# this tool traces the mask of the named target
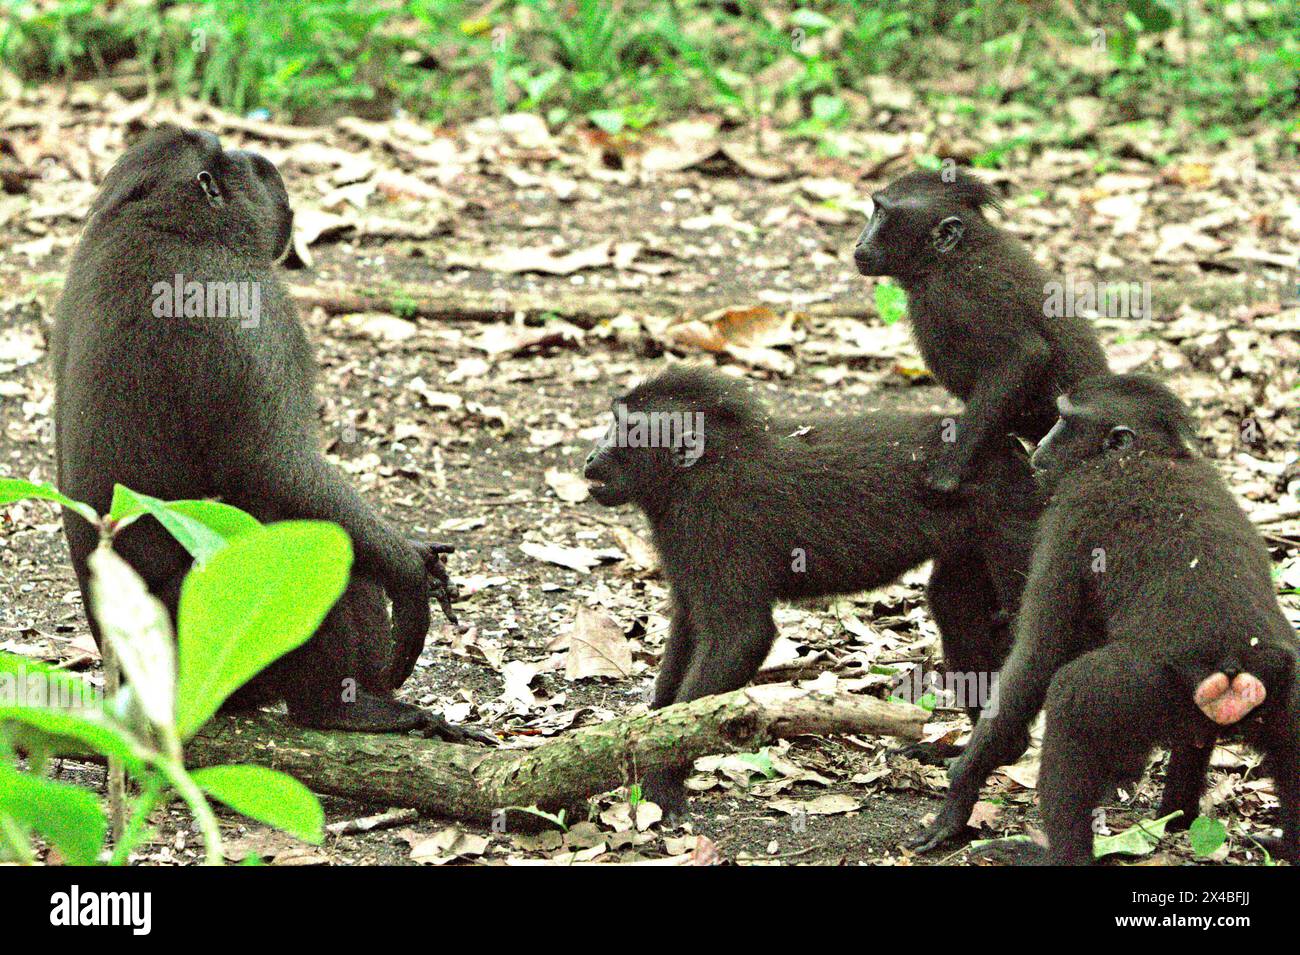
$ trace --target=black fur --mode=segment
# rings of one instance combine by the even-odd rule
[[[1036,442],[1056,420],[1055,398],[1084,378],[1108,370],[1104,354],[1089,324],[1082,317],[1045,315],[1049,278],[1021,242],[987,220],[983,210],[997,204],[990,186],[955,168],[951,182],[940,172],[910,172],[875,195],[875,211],[853,253],[861,274],[894,276],[906,292],[913,335],[927,365],[940,384],[967,404],[959,435],[934,462],[924,478],[932,490],[949,493],[968,477],[978,449],[1010,432]]]
[[[647,515],[673,596],[673,624],[655,688],[654,708],[743,687],[754,676],[777,636],[771,613],[773,601],[855,592],[881,586],[929,559],[937,560],[928,598],[943,631],[945,665],[957,673],[994,671],[1006,650],[1006,636],[996,617],[1015,612],[1027,568],[1032,525],[1041,501],[1022,452],[1009,440],[988,449],[966,493],[951,504],[937,507],[916,489],[940,415],[884,413],[854,416],[774,416],[740,382],[699,368],[670,368],[615,403],[634,413],[687,413],[685,427],[704,442],[698,459],[684,460],[680,428],[677,447],[631,447],[614,429],[592,451],[585,470],[597,502],[610,506],[632,502]],[[680,771],[646,780],[647,794],[660,804],[679,809],[683,798]]]
[[[433,715],[389,697],[410,673],[428,630],[430,585],[445,586],[447,576],[436,555],[442,545],[416,545],[395,533],[327,463],[315,444],[314,360],[296,311],[273,266],[290,241],[292,218],[287,192],[275,167],[260,155],[223,148],[215,135],[166,124],[132,147],[109,171],[74,255],[58,308],[53,340],[59,488],[102,512],[108,510],[115,482],[163,499],[220,498],[266,521],[298,518],[336,521],[353,539],[355,558],[353,583],[310,642],[273,665],[232,700],[235,705],[283,696],[295,720],[315,727],[378,730],[422,728],[462,735]],[[189,555],[154,521],[145,519],[121,532],[115,546],[174,613]],[[247,283],[261,295],[258,316],[157,317],[158,283],[171,284],[178,274],[184,282]],[[82,518],[67,512],[64,524],[70,552],[88,606],[86,557],[96,543],[95,532]],[[393,602],[391,637],[384,592]]]
[[[996,708],[987,708],[965,753],[952,767],[950,792],[936,822],[912,843],[927,850],[962,832],[981,786],[993,768],[1016,760],[1026,748],[1030,721],[1045,705],[1048,719],[1038,791],[1053,864],[1085,864],[1092,860],[1092,812],[1114,784],[1138,777],[1155,745],[1171,747],[1161,815],[1182,809],[1182,827],[1196,817],[1210,752],[1221,733],[1237,733],[1265,753],[1281,804],[1282,858],[1300,857],[1300,694],[1296,679],[1300,644],[1278,605],[1266,547],[1213,465],[1170,436],[1188,431],[1190,416],[1172,392],[1148,378],[1114,376],[1090,379],[1068,395],[1068,404],[1085,412],[1064,417],[1035,454],[1035,465],[1046,463],[1054,496],[1040,521],[1032,568],[1016,626],[1015,643],[1000,682]],[[1219,727],[1193,704],[1194,689],[1210,673],[1253,673],[1267,689],[1266,700],[1232,728]],[[1117,451],[1107,441],[1115,428],[1131,430],[1133,440]]]

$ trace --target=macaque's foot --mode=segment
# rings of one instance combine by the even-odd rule
[[[984,861],[1007,866],[1034,865],[1046,865],[1051,864],[1047,848],[1037,842],[1023,836],[992,840],[976,849],[971,850],[970,857]]]
[[[483,728],[452,724],[439,715],[423,711],[426,715],[426,720],[421,728],[421,735],[427,738],[437,738],[449,742],[461,744],[477,744],[495,746],[500,742],[489,730]]]
[[[927,853],[952,840],[962,836],[969,838],[972,832],[966,824],[970,816],[969,808],[946,800],[943,806],[932,823],[921,832],[905,841],[904,846],[920,854]]]
[[[897,747],[891,750],[892,755],[913,759],[925,765],[946,766],[949,760],[959,757],[965,750],[964,746],[938,741],[933,742],[916,742]]]
[[[396,733],[418,731],[425,736],[459,743],[474,742],[496,743],[495,737],[483,730],[450,724],[441,716],[414,705],[363,691],[354,702],[323,708],[290,705],[290,717],[295,723],[312,729],[378,733]]]
[[[643,799],[656,803],[661,809],[666,820],[672,821],[687,817],[689,810],[687,791],[683,783],[689,773],[681,771],[652,771],[644,776],[641,781],[641,794]]]

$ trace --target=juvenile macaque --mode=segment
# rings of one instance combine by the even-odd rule
[[[1031,719],[1045,707],[1046,727],[1038,789],[1051,863],[1084,864],[1092,861],[1092,813],[1114,786],[1139,778],[1155,746],[1171,748],[1160,815],[1183,811],[1171,828],[1187,827],[1196,816],[1212,748],[1220,736],[1239,735],[1267,756],[1263,770],[1275,780],[1283,836],[1276,855],[1294,861],[1300,857],[1300,695],[1296,680],[1300,643],[1277,603],[1267,548],[1212,464],[1193,453],[1185,443],[1193,430],[1187,410],[1165,386],[1139,375],[1104,375],[1085,380],[1060,399],[1061,418],[1032,457],[1053,497],[1039,524],[1031,572],[1015,628],[1015,642],[994,699],[987,707],[964,754],[952,767],[949,794],[934,824],[912,842],[925,851],[963,832],[981,786],[995,767],[1013,762],[1025,751]]]
[[[939,382],[966,404],[956,441],[941,443],[943,453],[934,457],[925,475],[925,483],[936,492],[951,493],[968,477],[979,450],[1011,433],[1031,441],[1039,441],[1056,419],[1055,398],[1081,379],[1107,370],[1106,358],[1089,323],[1078,315],[1052,313],[1045,305],[1050,279],[1021,242],[986,219],[984,209],[998,204],[988,184],[954,168],[944,172],[910,172],[873,196],[874,211],[853,252],[861,275],[895,277],[904,290],[914,337],[927,366]]]
[[[589,455],[585,470],[594,500],[606,506],[633,503],[646,514],[673,595],[672,625],[654,691],[653,708],[741,688],[754,677],[777,636],[771,609],[776,600],[856,592],[884,585],[931,558],[937,563],[927,598],[942,631],[945,666],[954,672],[990,672],[998,667],[1008,644],[998,617],[1014,614],[1028,567],[1032,524],[1041,502],[1022,450],[1008,438],[983,450],[968,489],[948,506],[937,506],[916,490],[940,415],[883,413],[869,415],[777,418],[756,401],[742,383],[702,368],[673,367],[616,400],[611,430]],[[649,777],[642,783],[647,796],[670,810],[684,806],[685,768]]]

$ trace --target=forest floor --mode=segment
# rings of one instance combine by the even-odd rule
[[[944,145],[988,134],[894,115],[844,135],[861,146],[851,158],[824,158],[807,142],[770,137],[757,156],[752,131],[722,129],[712,116],[626,141],[584,131],[553,135],[533,117],[485,120],[454,130],[349,121],[306,133],[186,107],[179,117],[267,155],[281,168],[298,211],[298,250],[287,271],[319,358],[322,445],[356,485],[410,534],[452,541],[465,633],[436,628],[402,697],[490,728],[511,747],[644,707],[666,634],[666,585],[655,573],[644,518],[629,509],[604,510],[587,497],[578,473],[613,396],[672,359],[710,362],[752,379],[782,411],[956,408],[926,376],[903,322],[884,325],[849,255],[870,192]],[[1300,621],[1300,309],[1299,305],[1300,169],[1224,150],[1161,164],[1137,143],[1107,145],[1101,162],[1096,140],[986,174],[1009,195],[1003,221],[1056,273],[1076,280],[1150,283],[1151,313],[1095,320],[1115,367],[1162,375],[1198,413],[1205,447],[1269,537],[1285,610]],[[622,790],[593,799],[591,817],[545,834],[498,832],[427,817],[311,847],[227,813],[221,816],[232,858],[253,851],[275,864],[667,862],[931,864],[973,861],[968,849],[917,858],[899,846],[942,798],[944,772],[895,754],[885,738],[801,738],[751,755],[701,760],[687,823],[633,822]],[[143,115],[138,105],[73,89],[67,101],[18,100],[0,105],[0,474],[53,481],[52,377],[45,359],[52,306],[93,189]],[[937,633],[923,606],[924,569],[879,592],[776,611],[781,635],[770,664],[799,663],[822,684],[879,693],[885,682],[859,679],[873,668],[937,665]],[[56,513],[38,503],[0,507],[0,648],[100,675]],[[1228,840],[1208,861],[1256,864],[1276,799],[1252,752],[1219,748],[1205,809],[1227,825]],[[992,777],[976,812],[990,836],[1035,828],[1036,750]],[[568,650],[580,608],[614,621],[625,674],[587,676]],[[179,811],[162,811],[141,862],[178,865],[199,859],[199,840]],[[1111,832],[1154,815],[1160,760],[1146,779],[1104,807]],[[1195,861],[1187,835],[1166,837],[1142,863]],[[938,711],[929,736],[954,741],[969,728],[962,713]],[[385,810],[327,798],[332,823]],[[64,762],[62,777],[101,786],[99,769]]]

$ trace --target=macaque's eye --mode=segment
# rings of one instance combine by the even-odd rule
[[[1106,450],[1117,451],[1124,450],[1132,445],[1134,438],[1133,430],[1125,426],[1115,426],[1108,434],[1105,444]]]

